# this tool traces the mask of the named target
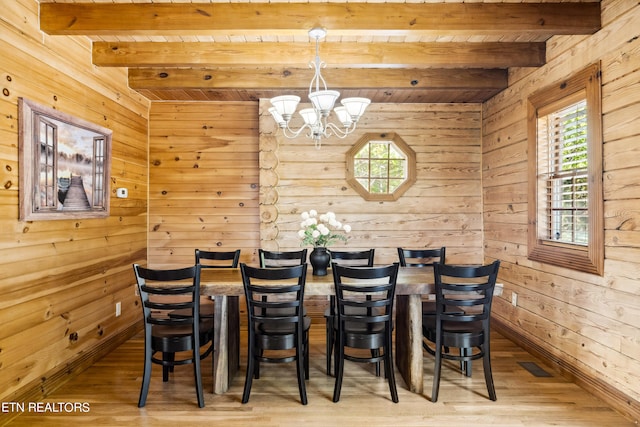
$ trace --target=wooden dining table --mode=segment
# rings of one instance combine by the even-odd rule
[[[240,326],[239,296],[244,294],[240,269],[201,269],[201,294],[211,297],[215,303],[214,342],[213,393],[220,394],[226,392],[233,377],[239,368]],[[409,390],[416,393],[423,393],[422,319],[421,308],[422,295],[434,294],[433,268],[400,267],[396,290],[396,326],[395,353],[396,365]],[[320,295],[329,296],[334,294],[333,278],[330,271],[327,276],[313,276],[310,269],[306,277],[305,296]]]

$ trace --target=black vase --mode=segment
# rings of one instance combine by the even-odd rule
[[[318,276],[324,276],[328,274],[327,270],[329,266],[331,257],[326,247],[314,247],[313,251],[309,254],[309,260],[312,266],[312,274]]]

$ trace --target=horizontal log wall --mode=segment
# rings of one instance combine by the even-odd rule
[[[147,207],[147,125],[148,101],[128,89],[126,73],[120,70],[98,69],[91,65],[91,44],[86,38],[45,35],[38,30],[38,2],[34,0],[3,2],[3,17],[0,21],[0,72],[3,90],[0,98],[0,257],[0,401],[35,400],[55,388],[77,369],[81,369],[136,331],[140,314],[133,286],[132,263],[146,261]],[[23,221],[18,221],[18,196],[20,191],[18,169],[18,97],[26,98],[113,130],[110,217],[101,219]],[[129,188],[129,199],[119,199],[114,196],[116,187]],[[115,304],[119,300],[122,305],[122,316],[115,318]]]
[[[323,141],[320,149],[316,150],[312,141],[303,137],[288,140],[278,131],[269,113],[267,100],[262,100],[260,117],[261,183],[261,247],[274,250],[293,250],[301,248],[298,234],[301,212],[314,209],[321,213],[334,210],[341,222],[353,226],[346,245],[339,241],[332,247],[338,250],[376,249],[376,263],[396,262],[398,246],[417,248],[447,246],[447,263],[482,263],[481,149],[480,144],[481,105],[477,104],[371,104],[359,123],[357,131],[344,139],[334,137]],[[365,132],[381,133],[396,132],[416,153],[417,182],[396,201],[365,201],[346,181],[346,153]]]
[[[548,43],[548,64],[536,70],[525,69],[511,71],[509,88],[486,104],[483,113],[483,177],[485,257],[502,259],[500,278],[505,287],[504,295],[494,306],[496,317],[526,347],[538,351],[582,384],[637,421],[640,415],[640,207],[638,184],[640,177],[640,130],[637,119],[640,114],[640,43],[637,30],[640,26],[640,7],[636,2],[603,0],[603,29],[591,37],[556,37]],[[527,260],[527,166],[526,99],[534,91],[571,76],[576,71],[596,61],[602,62],[602,81],[604,149],[605,271],[602,278]],[[517,308],[510,304],[512,292],[518,293]]]
[[[255,263],[259,239],[259,216],[258,201],[259,187],[258,164],[258,110],[256,102],[153,102],[150,114],[150,146],[149,151],[150,173],[149,198],[149,264],[157,269],[193,265],[195,249],[225,251],[241,249],[241,262]]]

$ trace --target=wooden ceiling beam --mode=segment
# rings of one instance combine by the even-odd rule
[[[444,68],[496,68],[542,66],[545,60],[545,43],[498,43],[333,43],[323,42],[320,48],[320,55],[331,67],[340,68],[360,67],[371,68],[425,68],[429,67]],[[272,66],[278,64],[289,66],[306,67],[313,57],[314,47],[313,43],[216,43],[194,42],[94,42],[93,47],[93,63],[99,66],[136,67],[249,66]]]
[[[158,68],[129,68],[129,86],[133,89],[169,90],[178,89],[238,89],[255,90],[286,89],[307,91],[314,71],[308,68],[242,68],[174,69],[162,67]],[[507,87],[507,71],[502,69],[357,69],[322,69],[323,76],[333,90],[358,89],[456,89],[488,89],[501,90]]]
[[[539,34],[551,36],[558,34],[592,34],[601,28],[600,3],[439,3],[435,4],[393,3],[348,3],[137,3],[127,4],[89,3],[40,3],[40,28],[49,35],[209,35],[306,36],[309,29],[319,26],[327,28],[331,36],[394,35],[456,35]]]

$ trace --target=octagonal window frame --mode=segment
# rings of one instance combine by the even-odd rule
[[[416,155],[409,145],[395,132],[385,133],[367,133],[358,140],[346,154],[346,177],[348,184],[366,200],[371,201],[396,201],[416,182]],[[394,151],[400,154],[400,158],[390,155],[386,157],[366,157],[367,176],[357,176],[355,172],[358,168],[356,162],[366,160],[358,155],[364,150],[371,147],[371,143],[379,143],[384,142],[395,149],[389,149],[389,153]],[[403,180],[393,191],[389,192],[389,183],[398,177],[389,176],[391,168],[380,167],[381,172],[386,170],[386,175],[376,176],[371,175],[372,166],[371,162],[391,162],[404,159]],[[366,187],[360,182],[365,179],[369,181],[376,181],[382,186],[386,186],[387,192],[370,192],[371,183]]]

